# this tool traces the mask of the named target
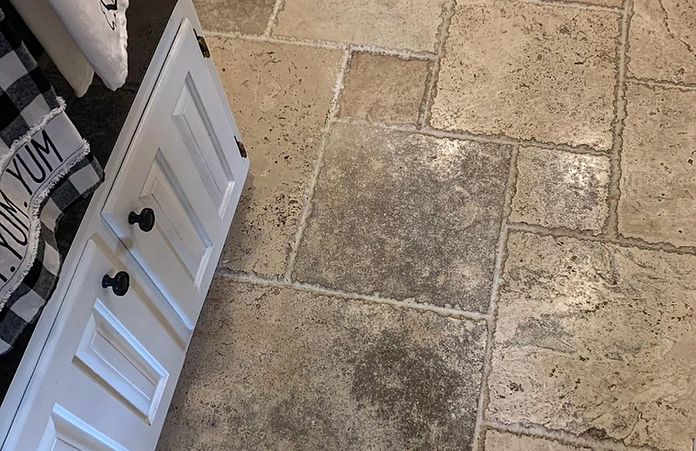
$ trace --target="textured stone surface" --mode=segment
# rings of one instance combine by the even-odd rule
[[[221,79],[248,151],[251,163],[250,173],[221,260],[221,265],[237,270],[252,271],[263,275],[278,276],[284,274],[288,254],[295,235],[304,200],[304,194],[311,177],[321,139],[321,131],[330,105],[342,55],[339,51],[289,45],[270,44],[217,38],[207,38]]]
[[[628,76],[676,82],[696,83],[696,0],[634,0],[634,11],[629,30]]]
[[[696,92],[673,89],[654,88],[629,83],[627,87],[627,114],[623,136],[621,194],[619,205],[619,232],[625,236],[636,237],[652,242],[669,242],[676,245],[696,245],[696,127]]]
[[[474,429],[486,334],[485,323],[474,323],[411,310],[396,310],[390,306],[319,296],[305,291],[237,283],[218,279],[214,285],[196,331],[158,450],[164,451],[255,450],[385,450],[424,449],[457,450],[469,448]]]
[[[512,203],[510,221],[542,225],[548,227],[563,227],[571,229],[588,230],[599,233],[608,215],[607,197],[610,174],[609,158],[538,148],[521,148],[517,163],[518,172],[516,190]]]
[[[486,416],[507,423],[530,423],[596,438],[621,441],[630,446],[646,446],[665,451],[682,451],[690,448],[696,426],[696,405],[694,344],[696,340],[696,278],[696,256],[672,254],[567,238],[542,237],[523,233],[513,233],[508,240],[508,257],[505,263],[491,373],[489,380],[490,400]]]
[[[517,435],[509,433],[487,430],[485,437],[485,451],[591,451],[587,448],[583,448],[567,445],[554,441],[541,438]]]
[[[572,0],[558,0],[561,2],[565,1],[569,3],[586,3],[592,5],[611,7],[617,8],[621,8],[624,0],[579,0],[579,2],[576,2]]]
[[[198,15],[205,30],[228,32],[238,32],[252,34],[263,34],[267,26],[275,4],[275,0],[193,0]]]
[[[370,127],[336,124],[331,134],[313,201],[313,210],[299,250],[294,275],[295,279],[353,292],[377,293],[399,299],[409,298],[442,306],[449,304],[469,310],[487,311],[511,148],[507,146],[443,139]]]
[[[422,60],[405,60],[392,56],[358,53],[352,58],[349,70],[345,77],[339,105],[339,116],[391,123],[413,123],[417,121],[426,83],[428,63]]]
[[[431,123],[435,128],[461,130],[479,134],[496,135],[573,145],[586,145],[599,150],[609,150],[612,144],[613,99],[616,80],[616,51],[620,15],[611,12],[585,10],[560,6],[503,1],[471,1],[457,7],[451,26],[432,111]]]
[[[278,23],[272,34],[380,46],[419,51],[435,51],[437,30],[442,21],[441,17],[442,7],[448,0],[390,0],[376,1],[354,0],[323,0],[319,6],[314,0],[285,0],[283,10],[279,12]]]

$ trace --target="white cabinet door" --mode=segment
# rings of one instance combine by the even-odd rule
[[[96,234],[88,243],[66,296],[72,300],[56,328],[61,337],[60,347],[53,350],[48,361],[37,369],[36,384],[28,395],[32,400],[31,405],[21,411],[8,449],[27,451],[33,450],[130,451],[154,449],[183,363],[186,346],[191,333],[161,294],[119,243],[115,251],[123,255],[124,261],[119,260],[112,249]],[[129,283],[121,287],[125,292],[103,287],[103,277],[113,278],[120,273],[129,275]]]
[[[203,56],[196,35],[189,21],[185,19],[181,25],[150,102],[103,210],[103,217],[150,276],[185,322],[191,327],[195,324],[236,207],[248,169],[248,160],[242,157],[237,129],[213,67]],[[143,224],[132,223],[138,214]]]

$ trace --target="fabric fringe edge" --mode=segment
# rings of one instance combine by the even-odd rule
[[[83,144],[82,151],[74,153],[72,160],[61,169],[43,191],[36,196],[29,205],[30,229],[30,233],[29,240],[31,244],[27,254],[20,264],[16,276],[14,286],[8,290],[0,300],[0,310],[2,310],[9,299],[30,271],[35,261],[39,243],[39,236],[41,229],[41,218],[40,220],[41,207],[44,202],[49,196],[57,184],[71,171],[74,166],[88,155],[91,151],[89,143],[83,137],[82,142]],[[28,142],[30,138],[44,127],[52,119],[65,110],[65,103],[62,98],[58,97],[60,106],[51,111],[49,120],[45,118],[41,122],[32,128],[29,134],[15,141],[13,145],[12,149],[16,150]],[[2,160],[3,173],[4,171],[7,157]],[[9,155],[15,155],[13,150]]]
[[[66,104],[62,97],[56,97],[59,104],[59,106],[53,109],[38,123],[31,127],[27,133],[13,141],[7,154],[1,157],[0,158],[0,174],[4,173],[9,160],[15,155],[17,150],[27,144],[33,136],[45,127],[49,122],[60,114],[65,112]]]

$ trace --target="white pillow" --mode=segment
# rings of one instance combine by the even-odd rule
[[[108,88],[114,90],[123,85],[126,79],[128,70],[127,57],[127,43],[126,10],[129,4],[129,0],[48,0],[64,25],[97,74]]]

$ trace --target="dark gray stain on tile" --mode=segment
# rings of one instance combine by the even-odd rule
[[[439,442],[468,443],[473,436],[474,424],[458,424],[451,421],[459,414],[457,405],[450,402],[453,395],[460,392],[467,384],[461,372],[447,365],[438,351],[421,345],[401,332],[385,331],[359,355],[354,365],[352,385],[350,393],[360,406],[375,407],[378,416],[386,422],[393,422],[403,435],[410,449],[437,449]]]
[[[322,397],[307,399],[294,393],[272,406],[268,416],[268,423],[273,434],[297,445],[304,443],[314,443],[318,440],[324,441],[325,448],[340,449],[340,437],[345,433],[349,434],[347,438],[351,440],[355,439],[353,431],[341,431],[340,425],[336,424],[328,413],[331,411],[332,405],[331,401]]]
[[[324,165],[315,190],[312,213],[299,250],[293,277],[301,281],[353,292],[372,293],[399,299],[413,298],[417,301],[481,312],[487,311],[511,151],[510,146],[446,139],[388,130],[376,127],[335,124],[326,151]]]
[[[320,296],[309,292],[217,280],[198,326],[159,446],[159,451],[258,450],[332,450],[341,451],[425,449],[458,450],[470,446],[474,430],[486,335],[485,324],[447,318],[431,313],[395,309],[391,306]]]

